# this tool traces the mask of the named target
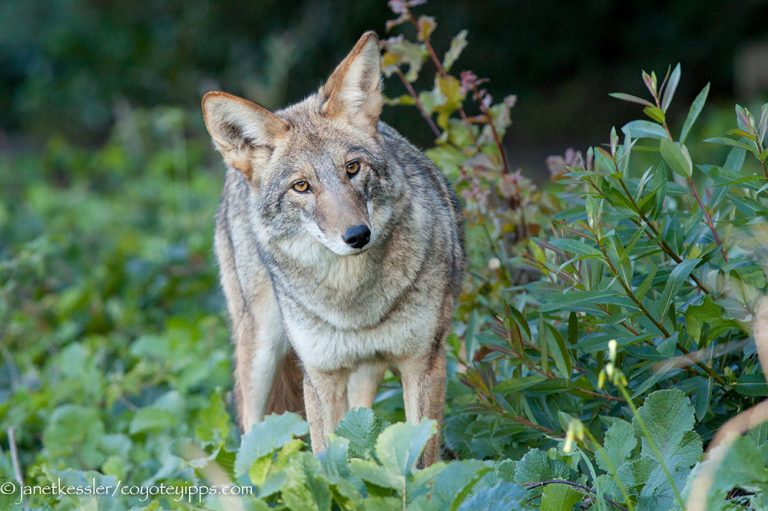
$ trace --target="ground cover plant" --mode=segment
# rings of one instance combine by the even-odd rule
[[[325,453],[315,458],[308,449],[307,425],[297,414],[274,415],[240,438],[230,410],[230,345],[211,249],[213,215],[223,176],[196,114],[171,108],[123,113],[106,145],[93,151],[52,138],[40,152],[6,155],[0,162],[0,334],[2,345],[0,420],[3,426],[0,478],[17,486],[1,495],[3,509],[412,509],[416,510],[535,509],[681,509],[696,496],[711,509],[766,509],[768,428],[760,425],[734,441],[718,458],[705,461],[704,450],[727,420],[761,402],[768,392],[751,329],[768,284],[763,266],[768,184],[768,107],[731,109],[724,126],[707,122],[708,84],[678,118],[670,109],[684,71],[678,64],[661,73],[643,72],[630,91],[594,101],[628,101],[636,105],[639,119],[620,125],[589,149],[549,159],[552,182],[536,185],[508,164],[502,138],[512,119],[515,97],[491,98],[480,78],[459,57],[470,36],[459,32],[447,49],[434,48],[431,37],[440,25],[412,2],[391,1],[395,17],[388,25],[382,54],[391,108],[416,108],[436,141],[426,152],[453,181],[465,207],[470,271],[451,338],[444,461],[421,471],[414,465],[435,424],[405,424],[396,375],[389,375],[373,410],[350,410]],[[26,485],[69,484],[174,489],[166,494],[36,495],[19,500],[20,478]],[[715,475],[704,495],[692,495],[696,476],[708,470]],[[240,495],[213,494],[230,484]]]

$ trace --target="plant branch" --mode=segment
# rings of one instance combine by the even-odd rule
[[[436,125],[433,120],[424,107],[418,95],[410,82],[408,81],[399,68],[395,68],[395,73],[401,81],[410,95],[413,99],[421,115],[429,126],[436,138],[440,137],[441,133],[439,129]]]
[[[611,261],[604,246],[599,240],[595,239],[599,249],[603,255],[606,263],[612,273],[624,290],[626,295],[631,299],[640,310],[666,338],[670,337],[671,335],[667,329],[656,319],[634,293],[628,283],[625,282],[616,268]]]
[[[24,484],[23,477],[19,460],[14,427],[7,428],[7,433],[9,446],[9,450],[11,455],[11,459],[14,472],[14,475],[18,483],[22,485]]]
[[[554,479],[552,480],[540,481],[527,483],[523,483],[523,486],[527,489],[533,489],[553,484],[557,484],[566,485],[580,490],[581,492],[593,495],[597,495],[597,492],[588,487],[581,484],[565,480],[560,480]],[[618,509],[625,511],[628,511],[627,508],[615,501],[607,497],[603,496],[604,499],[610,504]]]
[[[728,261],[727,251],[724,248],[716,230],[710,214],[703,202],[699,194],[696,186],[692,178],[688,177],[688,183],[698,204],[702,210],[710,230],[712,233],[715,241],[720,249],[726,264]]]
[[[491,130],[494,141],[501,156],[502,160],[504,173],[507,174],[510,172],[506,155],[501,138],[495,126],[490,110],[483,102],[480,93],[477,88],[477,85],[473,85],[472,88],[474,97],[478,99],[479,108],[485,117],[487,123]]]
[[[15,428],[10,426],[7,430],[9,448],[14,475],[20,487],[24,486],[24,481],[18,454],[18,449],[16,443]],[[28,506],[26,502],[24,502],[23,507],[24,511],[28,510]]]

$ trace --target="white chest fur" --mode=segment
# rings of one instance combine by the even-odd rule
[[[353,367],[360,362],[377,358],[396,359],[405,355],[428,351],[438,326],[440,303],[434,299],[430,300],[419,292],[413,292],[396,304],[396,308],[388,313],[378,324],[364,328],[340,328],[319,317],[288,297],[282,295],[280,301],[286,330],[291,343],[304,363],[320,370],[332,370],[344,367]]]

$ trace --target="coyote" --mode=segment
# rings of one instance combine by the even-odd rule
[[[314,453],[325,449],[327,440],[349,407],[370,407],[386,368],[397,367],[402,379],[406,417],[413,423],[429,417],[441,421],[444,407],[446,369],[444,339],[447,334],[464,271],[463,232],[459,205],[446,179],[428,159],[395,130],[379,120],[382,104],[379,42],[375,32],[365,33],[319,91],[298,103],[274,113],[255,103],[223,92],[208,92],[201,101],[205,124],[227,167],[224,189],[216,219],[215,248],[235,342],[235,394],[240,426],[246,432],[269,412],[305,409]],[[430,439],[419,463],[424,467],[439,458],[439,434]]]

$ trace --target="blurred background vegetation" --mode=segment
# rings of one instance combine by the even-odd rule
[[[129,108],[172,104],[195,110],[202,92],[219,87],[254,99],[273,108],[298,100],[316,87],[365,29],[381,30],[390,14],[386,2],[377,0],[221,1],[201,0],[137,1],[82,0],[9,0],[0,4],[0,149],[7,150],[54,135],[87,144],[105,141],[112,123]],[[640,1],[589,0],[575,5],[567,0],[552,0],[543,2],[447,0],[429,7],[441,24],[433,38],[435,47],[445,48],[456,32],[467,28],[471,42],[456,67],[470,62],[477,75],[491,78],[487,88],[492,95],[518,94],[515,117],[526,121],[511,127],[507,138],[512,165],[540,168],[545,157],[568,146],[586,145],[609,130],[612,123],[632,118],[632,105],[595,101],[633,81],[640,69],[662,70],[679,59],[690,79],[681,84],[678,104],[687,105],[703,84],[694,77],[703,77],[712,82],[711,101],[732,104],[735,95],[753,93],[735,71],[740,58],[768,37],[765,21],[768,5],[764,0]],[[384,118],[422,145],[432,143],[414,108],[387,109]],[[387,83],[391,95],[400,94],[398,82]]]

